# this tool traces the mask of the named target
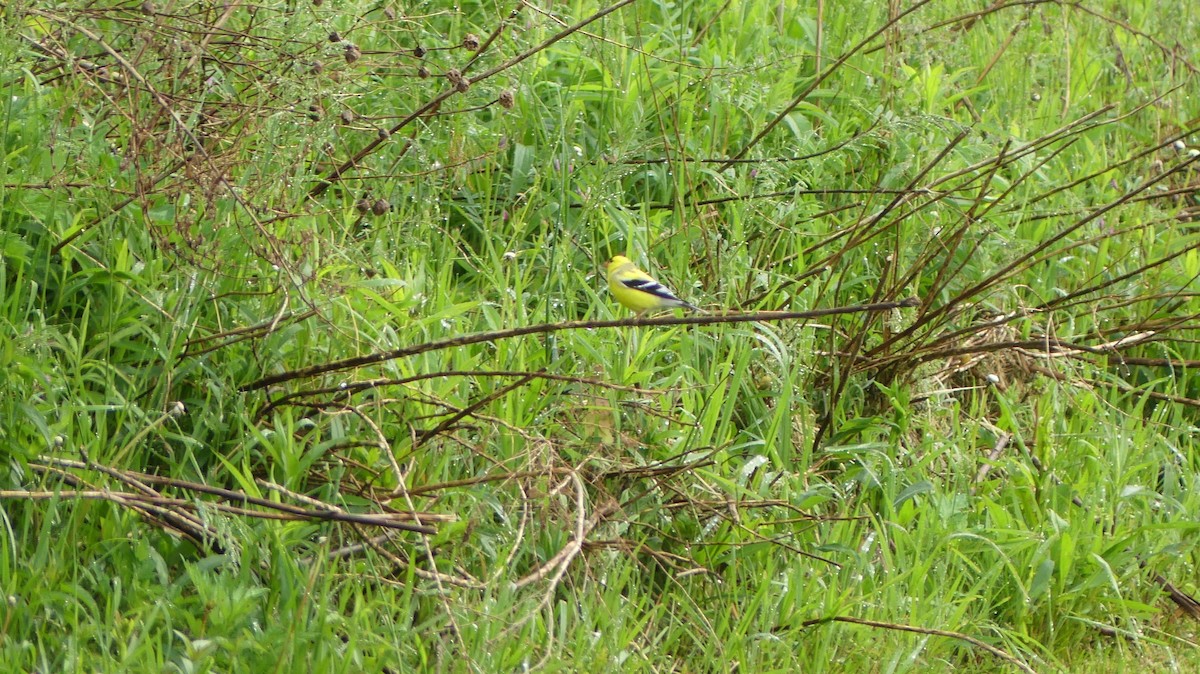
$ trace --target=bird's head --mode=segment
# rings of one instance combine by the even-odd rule
[[[631,264],[631,260],[625,256],[617,255],[609,260],[606,265],[606,270],[610,272],[615,268],[627,264]]]

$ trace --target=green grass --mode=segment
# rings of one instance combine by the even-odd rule
[[[23,1],[0,13],[0,597],[0,671],[595,671],[767,672],[1060,671],[1190,671],[1200,667],[1196,623],[1164,595],[1163,583],[1198,594],[1200,349],[1197,109],[1200,15],[1188,2],[989,4],[936,0],[887,13],[887,3],[704,2],[634,2],[584,25],[603,5],[404,4],[198,4],[73,8]],[[627,317],[605,291],[599,265],[624,253],[711,314],[816,310],[917,298],[919,306],[781,320],[557,329],[436,348],[338,369],[329,364],[443,340],[528,326]],[[456,93],[450,68],[470,80]]]

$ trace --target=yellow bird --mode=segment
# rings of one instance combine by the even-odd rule
[[[615,299],[622,305],[632,310],[639,316],[647,311],[673,308],[677,307],[700,311],[697,307],[679,298],[670,290],[653,278],[636,267],[631,260],[624,256],[619,255],[612,258],[606,265],[608,286]]]

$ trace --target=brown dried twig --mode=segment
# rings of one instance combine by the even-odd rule
[[[614,320],[591,320],[532,325],[503,330],[459,336],[378,353],[354,357],[267,376],[242,387],[241,391],[255,391],[288,381],[341,371],[424,353],[530,335],[551,333],[560,331],[647,326],[703,325],[800,320],[843,314],[880,312],[916,306],[920,303],[912,299],[794,312],[771,312],[712,314],[679,317],[637,318]]]
[[[975,637],[959,632],[863,619],[850,616],[832,616],[803,621],[802,627],[806,628],[817,625],[827,624],[831,622],[840,622],[884,629],[952,638],[962,640],[986,651],[994,656],[1015,666],[1027,674],[1036,674],[1035,670],[1023,661],[1010,654]]]
[[[249,495],[242,492],[204,484],[132,471],[120,470],[91,463],[43,455],[29,464],[36,470],[59,472],[64,469],[73,470],[96,470],[132,485],[151,485],[213,496],[220,500],[205,503],[205,507],[232,514],[265,519],[318,521],[332,521],[365,526],[380,527],[430,535],[437,532],[431,527],[411,523],[414,519],[430,521],[445,521],[446,516],[426,513],[404,512],[360,513],[347,512],[333,505],[325,504],[316,508],[302,507]],[[196,500],[165,497],[140,486],[137,492],[105,491],[114,497],[102,499],[130,506],[177,509],[181,512],[192,511],[201,506]],[[53,494],[63,498],[72,498],[77,492],[17,490],[0,493],[0,498],[50,498]]]

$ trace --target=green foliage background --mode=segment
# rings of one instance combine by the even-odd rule
[[[1197,11],[1190,2],[804,2],[444,3],[146,3],[103,7],[17,1],[0,8],[0,504],[0,671],[827,671],[1188,670],[1197,666],[1195,620],[1181,607],[1197,589],[1197,286]],[[603,289],[602,262],[626,253],[710,314],[818,309],[917,298],[919,307],[802,320],[567,329],[439,349],[309,376],[302,369],[466,335],[539,324],[624,318]],[[431,526],[429,535],[388,527]]]

